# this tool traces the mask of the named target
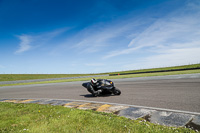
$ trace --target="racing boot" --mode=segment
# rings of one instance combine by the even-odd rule
[[[91,94],[95,97],[96,97],[100,95],[102,91],[103,90],[98,90],[96,91],[95,91]]]

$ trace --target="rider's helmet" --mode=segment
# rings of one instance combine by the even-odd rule
[[[91,79],[91,84],[94,86],[96,86],[97,80],[94,78]]]

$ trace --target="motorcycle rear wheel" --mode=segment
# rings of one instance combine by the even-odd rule
[[[119,89],[115,88],[115,90],[113,92],[114,95],[120,95],[121,93],[121,91]]]

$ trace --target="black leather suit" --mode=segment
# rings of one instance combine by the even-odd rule
[[[91,93],[92,93],[93,96],[97,96],[100,95],[100,91],[97,90],[101,90],[101,87],[100,80],[97,80],[97,81],[96,85],[91,84],[93,83],[88,83],[87,86],[87,90]]]

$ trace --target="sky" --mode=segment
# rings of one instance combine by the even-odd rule
[[[120,71],[164,67],[193,64],[200,63],[200,0],[0,0],[0,74],[69,74],[98,73]]]

